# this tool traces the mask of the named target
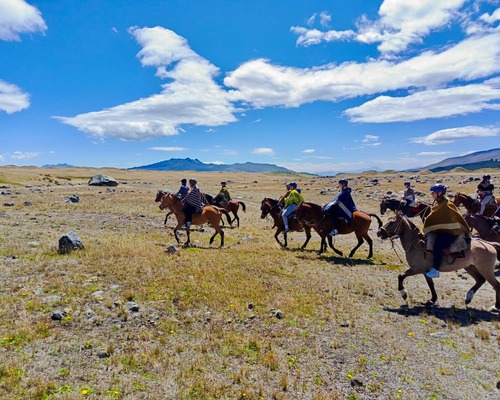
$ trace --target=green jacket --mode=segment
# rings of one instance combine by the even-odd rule
[[[231,197],[228,190],[224,187],[222,188],[221,188],[219,193],[218,196],[224,196],[224,197],[226,200],[227,201],[231,200]]]
[[[304,199],[302,195],[295,189],[294,189],[289,192],[289,194],[285,197],[285,201],[284,206],[285,208],[292,204],[296,204],[299,205],[303,203]]]
[[[436,204],[432,206],[431,211],[424,223],[424,235],[433,232],[439,233],[444,232],[457,236],[461,234],[465,234],[470,237],[470,230],[467,223],[459,212],[455,205],[449,202],[446,198],[442,197],[436,201]]]

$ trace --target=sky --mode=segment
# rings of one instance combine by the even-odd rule
[[[295,171],[323,174],[372,170],[400,170],[421,167],[455,156],[500,147],[500,0],[327,0],[290,1],[276,0],[38,0],[0,0],[0,165],[36,166],[64,164],[77,166],[131,168],[174,158],[194,158],[206,163],[272,163]]]

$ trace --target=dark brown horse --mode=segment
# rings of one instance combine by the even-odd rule
[[[423,202],[417,202],[415,207],[407,206],[405,202],[395,198],[384,197],[381,202],[380,207],[380,211],[383,216],[388,209],[389,209],[395,212],[397,211],[401,211],[408,217],[412,217],[419,216],[423,222],[429,214],[431,209],[431,205],[427,203]]]
[[[481,239],[489,241],[495,248],[497,252],[497,258],[500,262],[500,233],[492,229],[493,224],[494,222],[492,218],[470,213],[466,213],[464,216],[465,220],[470,227],[475,229],[479,235]]]
[[[261,203],[261,218],[263,219],[270,215],[273,219],[274,225],[277,229],[274,236],[281,247],[286,248],[287,246],[287,233],[284,233],[284,244],[279,240],[278,235],[284,231],[284,223],[281,216],[282,208],[282,204],[279,200],[268,198],[264,198]],[[306,236],[306,240],[300,249],[305,249],[311,237],[311,227],[307,225],[303,225],[293,214],[289,218],[289,231],[305,231]]]
[[[210,244],[212,244],[216,235],[219,234],[221,237],[221,242],[220,247],[224,246],[224,232],[221,227],[220,223],[224,214],[230,223],[230,216],[226,210],[218,207],[209,205],[204,207],[201,212],[193,214],[192,219],[192,225],[201,225],[207,223],[209,223],[211,227],[215,229],[215,233],[210,237]],[[161,198],[159,207],[163,210],[168,207],[172,210],[177,220],[177,224],[174,229],[174,233],[177,243],[181,243],[180,242],[177,232],[181,227],[185,220],[185,216],[182,210],[182,204],[180,199],[172,193],[166,193]],[[184,245],[187,246],[190,244],[190,229],[186,227],[187,240]]]
[[[406,302],[408,296],[404,286],[404,281],[407,277],[423,273],[432,295],[429,303],[434,304],[438,299],[433,280],[425,275],[426,270],[432,265],[432,258],[426,254],[423,236],[418,227],[400,214],[395,215],[376,234],[383,239],[399,237],[406,256],[409,267],[404,273],[398,276],[398,290]],[[488,280],[495,292],[495,301],[494,310],[500,310],[500,284],[495,276],[496,250],[490,243],[481,239],[472,239],[470,250],[465,250],[465,258],[456,258],[452,261],[442,263],[440,272],[452,272],[464,268],[475,281],[474,286],[467,292],[465,303],[469,304],[480,287]]]
[[[468,213],[479,213],[481,206],[480,201],[469,196],[465,194],[457,192],[453,198],[453,204],[458,207],[458,206],[463,205],[466,209]],[[495,206],[491,201],[485,208],[483,215],[488,217],[493,215],[496,210],[497,206]],[[500,198],[496,200],[496,204],[500,203]]]
[[[298,207],[296,213],[297,218],[303,225],[312,227],[318,232],[322,239],[319,254],[323,253],[327,249],[326,240],[333,251],[340,255],[344,254],[334,247],[332,239],[328,234],[333,228],[333,221],[331,217],[324,214],[322,206],[309,202],[305,202]],[[368,258],[372,258],[373,254],[373,242],[368,233],[372,221],[371,217],[376,217],[380,229],[382,222],[376,214],[370,214],[360,211],[354,211],[351,223],[348,223],[340,219],[337,228],[339,234],[349,234],[354,232],[358,240],[357,245],[349,252],[349,257],[352,257],[356,251],[363,243],[365,239],[369,246],[369,251]]]
[[[204,199],[204,203],[207,204],[211,204],[213,200],[213,196],[203,193],[202,194],[202,195]],[[169,193],[163,190],[158,190],[155,200],[155,202],[160,202],[163,195]],[[168,211],[165,218],[164,223],[165,227],[169,216],[173,214],[173,211]],[[223,219],[222,222],[223,224]]]
[[[238,211],[240,206],[241,205],[243,212],[246,212],[246,206],[244,202],[234,200],[230,200],[226,203],[213,203],[213,199],[210,204],[216,205],[222,208],[226,209],[226,210],[234,215],[234,217],[231,221],[231,225],[236,219],[238,228],[240,225],[240,220],[238,215]]]

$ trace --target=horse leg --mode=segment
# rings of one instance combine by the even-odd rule
[[[275,239],[281,247],[286,247],[286,245],[283,245],[281,241],[279,239],[279,235],[282,231],[282,229],[278,227],[274,236],[275,238]],[[286,238],[286,233],[285,235],[285,240]]]
[[[301,247],[301,250],[304,250],[306,247],[308,243],[311,238],[311,228],[309,227],[305,227],[306,239],[304,243]]]
[[[221,242],[220,247],[223,247],[224,245],[224,231],[222,229],[218,228],[215,233],[211,236],[210,241],[209,240],[210,245],[212,244],[216,235],[219,234],[221,237]]]
[[[177,233],[178,229],[180,229],[181,225],[179,222],[178,224],[174,229],[174,236],[178,244],[180,244],[180,240]]]
[[[184,242],[184,246],[186,246],[186,247],[190,245],[190,229],[188,226],[186,229],[186,233],[187,239],[185,243]]]
[[[398,290],[404,301],[407,303],[408,295],[405,289],[404,285],[404,281],[407,277],[416,275],[424,272],[418,271],[415,269],[410,267],[410,268],[406,270],[403,274],[398,275]],[[437,296],[432,279],[424,275],[429,287],[431,291],[432,297],[430,301],[432,304],[437,300]]]
[[[467,292],[465,302],[466,305],[470,304],[475,294],[479,289],[486,281],[485,277],[479,273],[478,269],[474,266],[470,266],[464,269],[468,272],[468,273],[475,281],[476,282],[472,288]]]
[[[233,223],[236,219],[237,223],[237,226],[239,229],[240,223],[239,224],[240,221],[238,216],[235,212],[234,215],[235,216],[233,220],[232,221]]]
[[[356,251],[363,243],[364,242],[363,237],[359,236],[357,236],[358,241],[357,245],[353,248],[349,254],[349,258],[353,256]],[[371,258],[372,254],[371,253],[371,247],[370,245],[370,250],[368,258]]]
[[[339,250],[334,247],[333,242],[332,236],[327,235],[327,237],[328,243],[331,249],[337,254],[341,256],[343,256],[343,252]],[[326,239],[325,241],[325,252],[326,250]]]

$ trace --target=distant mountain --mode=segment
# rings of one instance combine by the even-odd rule
[[[44,165],[40,168],[66,168],[73,167],[75,166],[64,163],[61,163],[59,164],[52,164]]]
[[[229,164],[216,164],[204,163],[197,159],[184,158],[186,159],[171,159],[152,164],[137,167],[129,168],[131,170],[146,170],[169,171],[190,171],[188,170],[203,172],[274,172],[294,172],[290,170],[273,164],[259,163],[250,163],[252,162]]]
[[[500,168],[500,148],[497,148],[488,150],[475,152],[467,155],[456,157],[448,158],[438,163],[432,164],[422,168],[435,172],[443,171],[461,167],[470,170],[475,170],[483,168]]]

